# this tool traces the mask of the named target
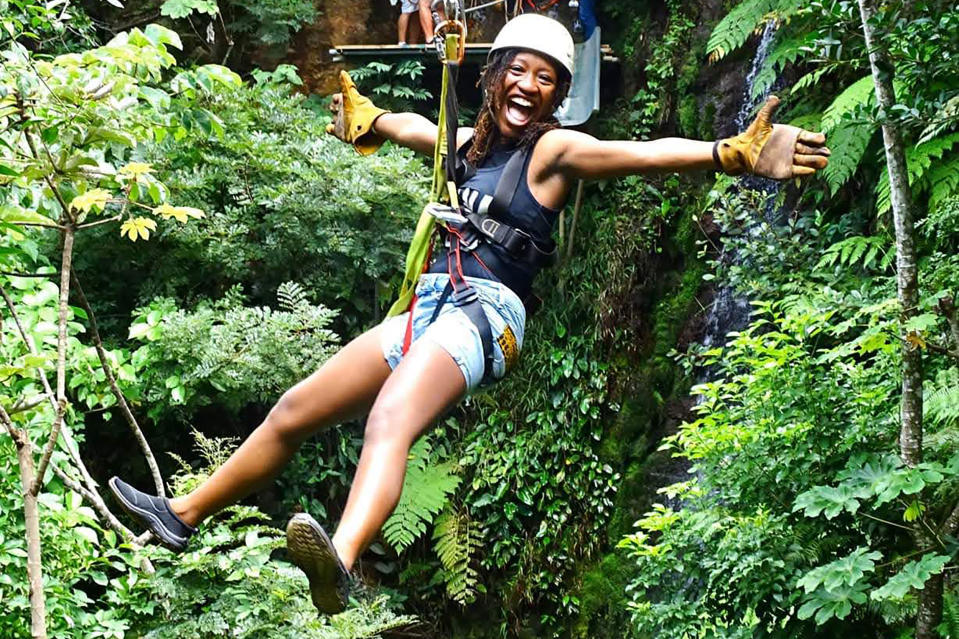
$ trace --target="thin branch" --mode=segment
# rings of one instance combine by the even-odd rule
[[[120,215],[116,215],[116,216],[79,225],[77,228],[77,230],[85,229],[108,223],[119,221],[123,217]]]
[[[158,495],[165,496],[164,486],[161,474],[152,451],[127,402],[117,383],[102,343],[97,324],[95,314],[85,295],[77,277],[74,272],[73,281],[77,298],[81,305],[87,313],[92,337],[100,362],[108,383],[135,438],[139,444],[145,457],[154,480]]]
[[[6,430],[13,440],[18,443],[21,435],[19,430],[14,427],[10,418],[10,417],[0,404],[0,422],[2,422]]]
[[[65,201],[62,195],[50,177],[48,173],[44,172],[44,180],[50,188],[59,204],[69,224],[75,224],[76,222],[71,212],[70,208]],[[24,129],[22,133],[35,159],[40,162],[40,157],[35,144],[28,130]]]
[[[151,537],[151,533],[147,532],[137,537],[108,509],[105,503],[98,493],[84,486],[74,479],[68,476],[64,470],[53,464],[50,468],[66,487],[82,496],[105,521],[108,527],[116,532],[136,548],[142,547]],[[36,452],[36,447],[26,438],[22,432],[14,428],[9,417],[0,405],[0,420],[14,441],[21,445],[29,446],[31,454]],[[148,572],[153,572],[152,564],[145,558],[144,569]]]
[[[8,411],[8,415],[12,415],[29,410],[38,406],[43,403],[47,399],[42,396],[38,399],[35,399],[34,401],[23,404],[17,403]]]
[[[21,337],[31,354],[38,355],[38,351],[31,337],[25,330],[19,318],[12,300],[2,286],[0,286],[0,295],[4,300],[11,315],[17,327]],[[43,370],[37,369],[47,397],[53,409],[57,410],[57,404],[55,396]]]
[[[19,226],[34,227],[46,228],[62,230],[66,227],[61,226],[63,225],[34,222],[17,221],[13,223]]]
[[[959,350],[952,351],[945,347],[929,341],[924,342],[926,346],[930,351],[948,356],[959,360]]]
[[[18,272],[4,271],[0,270],[0,275],[12,277],[37,278],[48,278],[57,274],[55,272],[47,273],[22,273]]]
[[[97,486],[79,454],[79,450],[69,428],[63,423],[61,430],[67,452],[80,472],[84,482],[92,491]],[[16,324],[21,337],[31,354],[37,355],[39,352],[31,336],[25,331],[17,313],[12,300],[1,285],[0,294],[3,298]],[[42,369],[38,368],[37,371],[46,396],[53,410],[57,411],[58,407],[56,398],[45,373]]]
[[[37,475],[31,490],[34,495],[38,493],[43,481],[44,474],[51,457],[63,423],[63,417],[66,407],[66,377],[65,370],[67,331],[68,299],[70,290],[74,237],[73,228],[68,226],[63,233],[63,246],[61,252],[61,271],[58,313],[58,337],[56,375],[56,383],[57,411],[51,431],[38,466]]]
[[[913,528],[871,515],[865,512],[860,511],[859,514],[870,519],[895,527],[912,532]]]

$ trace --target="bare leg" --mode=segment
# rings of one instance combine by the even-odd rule
[[[410,40],[406,37],[409,23],[410,14],[401,12],[397,24],[397,43],[410,42]]]
[[[366,414],[391,371],[380,347],[380,327],[376,326],[352,341],[322,365],[320,369],[287,391],[272,409],[265,420],[209,479],[188,495],[171,500],[172,509],[187,523],[194,526],[219,510],[238,501],[266,483],[286,464],[302,443],[316,430]]]
[[[410,447],[432,422],[463,395],[466,389],[464,376],[451,356],[439,346],[426,340],[416,342],[383,386],[369,414],[362,451],[345,510],[332,541],[340,558],[349,571],[357,558],[372,541],[399,501]]]
[[[419,6],[418,4],[420,23],[425,39],[426,44],[430,44],[434,38],[432,11],[431,13],[430,0],[419,0]]]
[[[420,37],[421,33],[420,23],[418,19],[416,20],[410,20],[408,32],[409,36],[407,40],[408,43],[413,44],[418,42]]]

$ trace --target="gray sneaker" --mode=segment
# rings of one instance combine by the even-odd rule
[[[321,526],[309,514],[299,513],[292,517],[287,526],[287,547],[291,561],[302,570],[307,576],[314,606],[323,614],[334,614],[344,611],[348,600],[351,580],[349,573],[342,563],[331,541]]]
[[[114,476],[110,478],[108,485],[119,503],[129,515],[155,535],[160,544],[175,552],[182,552],[186,547],[189,539],[197,531],[175,514],[167,498],[147,494],[136,489]]]

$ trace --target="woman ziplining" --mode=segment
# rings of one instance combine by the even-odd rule
[[[406,283],[388,319],[351,341],[311,375],[284,393],[265,419],[222,466],[193,492],[170,499],[146,494],[113,477],[108,484],[123,507],[169,549],[182,552],[201,521],[267,484],[309,436],[324,428],[367,415],[360,458],[343,515],[331,540],[310,515],[296,514],[286,527],[290,557],[307,575],[314,604],[323,613],[335,613],[345,608],[350,571],[399,501],[410,447],[439,416],[482,383],[498,380],[514,367],[522,347],[531,283],[556,250],[550,234],[575,182],[658,171],[722,170],[732,175],[748,173],[779,179],[810,175],[828,164],[824,135],[770,122],[779,99],[770,98],[745,133],[715,142],[670,138],[651,141],[606,141],[560,127],[553,114],[569,90],[573,68],[573,39],[563,25],[542,15],[526,14],[509,21],[496,36],[480,80],[485,97],[474,127],[457,129],[455,95],[445,72],[440,125],[414,113],[388,113],[359,94],[346,72],[341,74],[342,93],[333,96],[334,123],[327,130],[367,155],[386,140],[435,157],[434,200],[423,212],[407,261]],[[447,71],[455,68],[455,59],[447,36]],[[440,221],[438,241],[431,243],[433,225]]]

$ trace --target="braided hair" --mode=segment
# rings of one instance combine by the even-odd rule
[[[474,128],[473,143],[466,156],[467,161],[477,167],[487,156],[491,148],[500,136],[496,118],[503,105],[503,81],[509,67],[519,50],[515,49],[506,49],[495,52],[481,74],[478,83],[483,92],[483,101]],[[566,97],[570,88],[571,79],[565,69],[558,68],[558,78],[553,101],[545,117],[528,125],[519,141],[520,148],[531,146],[546,132],[561,126],[553,114]]]

